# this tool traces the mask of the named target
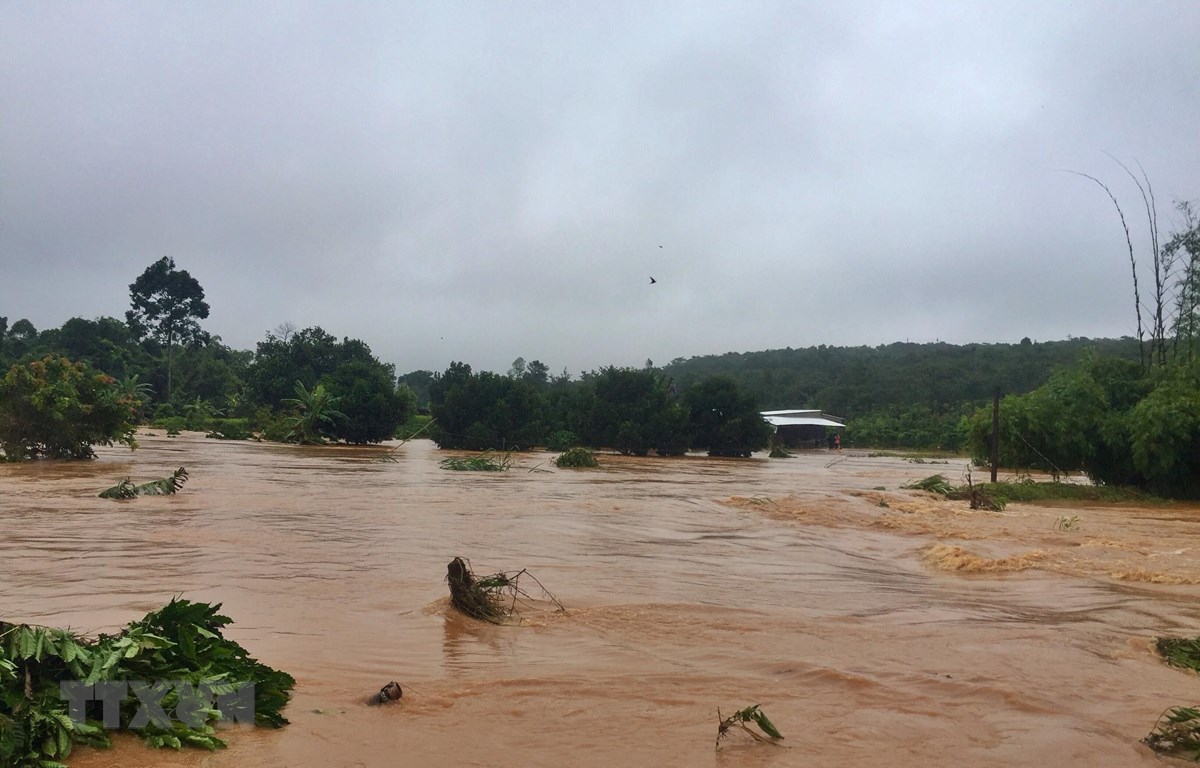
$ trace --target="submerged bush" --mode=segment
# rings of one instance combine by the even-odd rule
[[[133,446],[137,411],[140,401],[136,396],[123,392],[112,377],[96,371],[84,363],[74,363],[64,357],[48,356],[41,360],[13,366],[0,381],[0,447],[8,461],[21,461],[40,457],[68,459],[93,458],[93,446],[120,443]]]
[[[555,465],[561,468],[594,468],[600,466],[595,457],[594,452],[586,448],[576,447],[568,450],[555,459]]]

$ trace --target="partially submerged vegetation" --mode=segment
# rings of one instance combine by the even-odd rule
[[[730,730],[739,730],[746,733],[757,741],[777,745],[784,737],[761,709],[759,705],[754,705],[737,711],[727,717],[723,717],[718,707],[718,730],[716,740],[716,747],[720,749],[721,739],[727,735]],[[761,734],[748,726],[756,724],[762,732]]]
[[[1161,637],[1156,639],[1156,650],[1167,664],[1181,668],[1188,669],[1200,673],[1200,637],[1184,638]]]
[[[134,484],[128,477],[123,479],[116,485],[101,492],[98,497],[112,499],[129,499],[141,496],[171,495],[180,490],[189,477],[185,467],[180,467],[170,476],[140,484]]]
[[[1178,706],[1169,708],[1162,714],[1152,730],[1142,741],[1156,752],[1200,763],[1200,708]]]
[[[501,572],[481,577],[475,575],[468,561],[456,556],[447,566],[447,576],[452,606],[470,617],[496,624],[505,623],[519,617],[519,608],[532,606],[534,598],[520,585],[523,578],[533,581],[541,592],[541,599],[547,600],[559,611],[566,611],[562,603],[525,569],[513,572]]]
[[[451,457],[442,460],[439,464],[443,469],[458,471],[507,471],[512,465],[511,452],[499,456],[489,451],[477,456],[465,457]]]
[[[1123,503],[1161,503],[1162,500],[1137,489],[1058,482],[1036,482],[1026,479],[1013,482],[973,483],[968,473],[965,485],[955,486],[943,475],[937,474],[900,486],[904,489],[928,491],[952,499],[969,501],[973,509],[1003,510],[1009,502],[1058,502],[1069,501]]]
[[[107,748],[111,742],[101,718],[107,718],[101,698],[82,694],[78,703],[61,695],[74,684],[114,683],[129,695],[119,697],[119,728],[136,728],[148,746],[179,748],[191,745],[215,750],[226,746],[213,727],[221,721],[253,722],[259,726],[280,727],[288,722],[281,713],[296,682],[290,675],[257,662],[244,648],[221,633],[233,620],[218,614],[220,606],[174,598],[165,607],[129,624],[115,635],[102,635],[92,640],[63,629],[0,622],[0,764],[9,768],[55,768],[78,743]],[[156,711],[146,713],[136,689],[140,683],[149,684],[158,704]]]
[[[1200,707],[1175,706],[1164,711],[1150,733],[1142,741],[1157,752],[1194,761],[1200,762]],[[1158,637],[1155,643],[1156,650],[1167,664],[1200,673],[1200,637],[1186,638]]]
[[[555,459],[555,465],[560,468],[593,468],[600,467],[594,452],[589,449],[580,447],[575,447],[567,450]]]

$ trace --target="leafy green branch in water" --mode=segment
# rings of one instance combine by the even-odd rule
[[[439,464],[443,469],[459,471],[507,471],[512,465],[511,454],[507,453],[501,457],[497,457],[491,451],[481,455],[470,457],[453,457],[442,460]]]
[[[726,718],[722,716],[719,707],[718,712],[719,721],[716,742],[716,748],[720,748],[721,739],[732,729],[739,729],[745,732],[758,741],[778,745],[778,740],[783,740],[783,736],[757,704],[735,712]],[[757,725],[765,736],[750,728],[750,724]]]
[[[129,499],[141,496],[172,495],[180,490],[188,478],[188,474],[185,468],[180,467],[170,476],[138,485],[132,483],[129,478],[122,479],[117,485],[107,489],[99,494],[100,498],[117,499]]]
[[[497,624],[504,623],[518,615],[518,605],[531,605],[533,598],[520,585],[521,578],[527,578],[534,582],[541,591],[543,598],[555,605],[558,611],[566,611],[562,603],[525,569],[515,572],[500,572],[484,577],[476,577],[467,560],[456,556],[447,566],[447,579],[451,595],[451,606],[473,618]]]
[[[914,481],[901,486],[902,489],[910,489],[921,490],[938,494],[943,496],[947,496],[957,489],[950,484],[946,477],[940,474],[936,474],[918,481]]]
[[[1162,637],[1156,639],[1156,650],[1163,658],[1165,662],[1173,666],[1189,669],[1200,673],[1200,637],[1190,638],[1178,638]]]
[[[180,748],[186,745],[217,749],[226,745],[212,727],[218,722],[247,716],[248,697],[221,699],[253,684],[253,712],[256,725],[276,728],[288,723],[281,713],[296,682],[291,676],[255,661],[239,644],[222,636],[222,631],[232,620],[217,613],[221,606],[174,599],[163,608],[127,625],[118,633],[91,640],[63,629],[0,622],[0,765],[10,768],[55,768],[79,743],[106,748],[110,743],[108,734],[97,719],[102,712],[99,700],[84,704],[83,717],[73,718],[60,684],[141,683],[162,684],[167,691],[158,701],[159,709],[176,717],[165,722],[152,719],[138,731],[148,746]],[[119,703],[119,727],[132,728],[143,708],[138,696],[129,695]],[[204,690],[217,697],[215,705],[195,693]]]
[[[1162,714],[1151,732],[1141,741],[1154,750],[1164,754],[1200,762],[1200,707],[1170,707]]]

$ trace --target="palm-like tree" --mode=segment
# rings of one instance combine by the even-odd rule
[[[287,440],[304,444],[321,444],[325,442],[325,428],[334,424],[335,420],[347,417],[334,407],[340,400],[325,389],[324,384],[317,384],[311,391],[306,389],[301,381],[297,381],[295,386],[296,398],[286,398],[283,402],[295,408],[296,412],[289,421],[290,430]]]

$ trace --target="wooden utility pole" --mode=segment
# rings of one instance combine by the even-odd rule
[[[999,458],[999,424],[1000,402],[1000,388],[996,387],[994,394],[992,424],[992,436],[990,449],[991,479],[992,484],[997,482]]]

